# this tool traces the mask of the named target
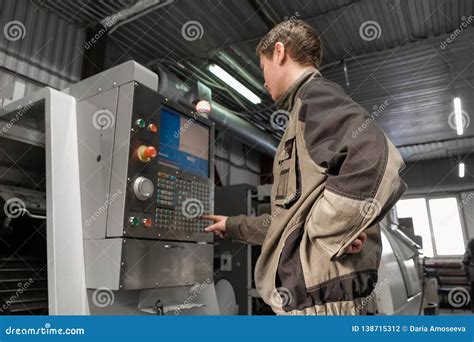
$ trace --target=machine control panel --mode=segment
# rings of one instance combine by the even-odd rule
[[[136,89],[136,97],[130,123],[130,148],[127,175],[128,182],[123,234],[127,237],[180,241],[213,242],[213,235],[203,230],[213,222],[200,219],[202,215],[213,213],[214,190],[212,169],[213,131],[212,124],[207,120],[194,116],[179,105],[157,99],[156,94],[149,94],[146,89]]]

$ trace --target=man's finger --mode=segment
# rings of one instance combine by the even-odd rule
[[[361,240],[357,239],[351,244],[349,251],[347,252],[350,253],[358,253],[362,250],[362,246],[363,244]]]
[[[360,239],[363,245],[367,240],[367,234],[365,232],[361,232],[361,233],[358,237],[359,241]]]
[[[218,215],[214,215],[208,214],[210,215],[204,215],[200,216],[200,219],[206,220],[210,220],[216,222],[220,220],[220,217]]]
[[[213,232],[217,230],[218,230],[218,223],[214,223],[216,224],[213,224],[205,228],[205,231],[209,232]]]

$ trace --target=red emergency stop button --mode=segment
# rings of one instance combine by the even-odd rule
[[[143,162],[148,162],[153,158],[155,157],[157,153],[155,148],[153,146],[149,146],[141,145],[138,149],[138,155],[139,159]]]
[[[151,125],[150,123],[147,127],[148,131],[150,131],[152,133],[156,133],[158,130],[157,125],[152,123]]]
[[[151,219],[150,218],[146,218],[142,220],[142,222],[144,226],[144,227],[149,228],[153,227],[152,226],[152,222],[153,223]]]

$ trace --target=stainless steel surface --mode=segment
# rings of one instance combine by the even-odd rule
[[[134,61],[128,61],[83,80],[63,90],[64,92],[73,96],[79,101],[98,94],[123,85],[130,82],[137,82],[155,91],[158,89],[158,76],[154,73]]]
[[[146,200],[150,198],[154,193],[154,186],[152,182],[147,178],[143,177],[137,177],[133,183],[133,190],[136,197],[141,200]]]
[[[65,314],[83,314],[88,310],[85,298],[85,282],[79,175],[78,144],[76,116],[76,102],[73,97],[49,88],[45,88],[41,90],[7,106],[2,112],[2,116],[6,118],[17,117],[18,108],[29,108],[19,115],[19,126],[28,125],[34,126],[43,133],[45,138],[44,143],[45,149],[32,145],[36,150],[38,160],[29,162],[38,163],[37,170],[43,177],[43,181],[32,185],[30,189],[40,189],[45,191],[46,197],[27,191],[20,195],[18,188],[7,187],[3,188],[19,200],[26,194],[32,195],[25,199],[25,207],[30,210],[46,211],[47,216],[46,227],[46,247],[48,264],[55,266],[47,268],[48,305],[50,315]],[[27,143],[10,140],[18,145]],[[28,168],[20,171],[28,173]],[[43,200],[47,203],[45,209]],[[11,154],[16,150],[12,149]]]
[[[205,200],[203,207],[213,213],[214,141],[214,127],[210,121],[194,116],[190,109],[179,105],[158,93],[158,76],[134,62],[129,62],[71,86],[66,92],[77,97],[77,113],[78,131],[80,138],[79,151],[85,251],[86,285],[91,289],[105,287],[116,292],[124,301],[117,304],[116,312],[122,312],[133,305],[132,297],[119,295],[125,290],[136,290],[186,286],[212,279],[213,245],[205,242],[212,242],[213,236],[202,231],[203,222],[194,219],[182,224],[176,220],[164,227],[158,219],[165,209],[181,213],[183,209],[175,205],[164,208],[156,195],[161,185],[159,181],[165,172],[177,180],[186,181],[192,185],[207,185],[208,197],[203,193],[196,194]],[[208,127],[209,176],[195,176],[182,170],[160,163],[157,157],[148,161],[139,158],[138,151],[141,146],[153,146],[158,152],[160,144],[159,136],[161,128],[160,110],[165,106]],[[109,121],[98,127],[97,113],[107,115]],[[139,118],[148,124],[143,128],[136,124]],[[150,124],[156,124],[157,132],[148,130]],[[91,313],[97,313],[97,308],[91,307]],[[176,186],[175,192],[184,190]],[[199,241],[199,243],[183,241]]]
[[[90,312],[93,315],[121,315],[125,316],[136,315],[156,315],[154,308],[157,301],[161,302],[164,308],[172,309],[163,314],[173,316],[184,315],[219,315],[219,310],[214,285],[211,280],[205,282],[187,286],[156,288],[152,289],[136,290],[123,290],[114,291],[108,290],[103,294],[113,296],[113,300],[106,307],[99,302],[95,301],[98,305],[95,305],[93,299],[97,297],[98,290],[88,290],[89,302],[91,303]]]
[[[100,240],[85,240],[87,287],[92,288],[106,287],[112,290],[128,290],[191,285],[198,282],[204,282],[214,277],[211,266],[213,255],[213,245],[183,242],[172,242],[130,239],[102,239]]]
[[[125,263],[122,270],[121,279],[121,284],[124,289],[149,288],[190,285],[195,283],[204,282],[208,279],[213,277],[213,273],[211,268],[213,255],[213,246],[204,244],[175,242],[171,243],[150,241],[123,240],[127,242],[124,244],[122,258]]]
[[[114,88],[91,97],[84,101],[77,102],[77,120],[79,143],[80,174],[81,180],[81,196],[84,233],[84,239],[106,238],[107,214],[110,207],[107,203],[110,189],[110,179],[113,159],[114,139],[114,126],[101,129],[97,124],[97,113],[102,110],[109,115],[114,122],[117,118],[117,105],[119,88]]]
[[[421,299],[421,277],[418,266],[418,252],[413,250],[411,244],[406,243],[410,240],[407,236],[399,240],[399,234],[394,234],[393,231],[396,227],[389,228],[395,224],[391,216],[397,214],[393,209],[381,222],[382,253],[381,262],[379,269],[379,279],[374,294],[377,304],[378,313],[384,315],[418,315]]]

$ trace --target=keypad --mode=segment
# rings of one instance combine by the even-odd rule
[[[156,194],[157,206],[155,218],[155,224],[158,228],[179,230],[187,232],[204,232],[204,228],[213,222],[199,219],[201,215],[210,213],[210,190],[209,185],[198,181],[193,181],[180,178],[176,176],[160,172],[157,179],[157,192]]]

